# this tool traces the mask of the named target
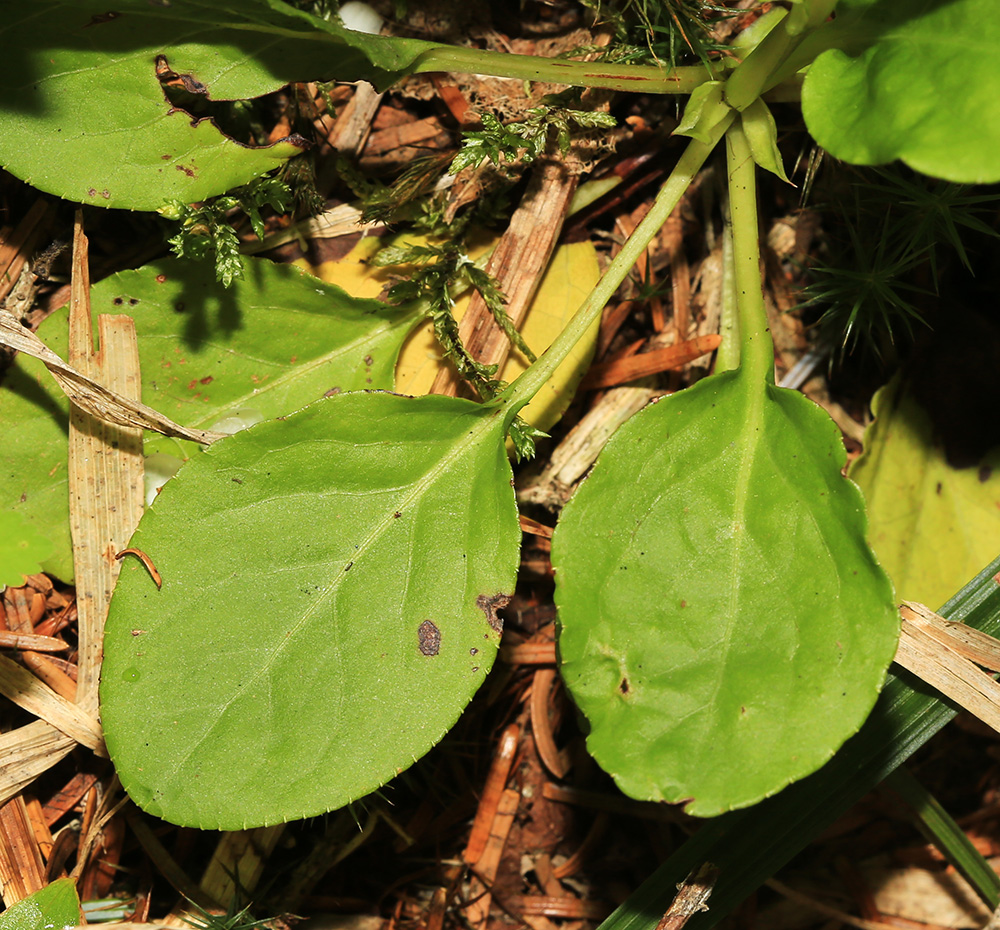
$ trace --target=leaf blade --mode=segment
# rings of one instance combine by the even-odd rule
[[[1000,180],[1000,170],[995,154],[1000,143],[1000,81],[991,59],[1000,40],[1000,29],[991,4],[982,0],[956,0],[946,3],[925,4],[916,12],[913,5],[886,0],[844,0],[837,7],[837,20],[824,28],[838,47],[823,52],[810,67],[802,89],[802,110],[809,130],[818,143],[836,157],[856,164],[877,165],[899,158],[919,172],[961,183],[985,183]]]
[[[143,402],[180,420],[211,424],[240,409],[251,408],[260,419],[286,414],[333,390],[391,389],[399,349],[418,318],[412,310],[355,298],[292,267],[251,258],[246,277],[228,289],[221,288],[207,264],[166,259],[102,280],[91,289],[92,313],[131,313],[136,325],[143,382]],[[73,576],[66,484],[66,442],[68,403],[39,362],[18,357],[10,369],[0,392],[0,417],[8,428],[8,438],[0,453],[0,466],[10,493],[2,505],[21,512],[55,548],[42,567],[68,582]],[[66,355],[65,311],[59,311],[44,322],[39,334],[54,351]],[[157,437],[146,441],[145,454],[191,455],[195,445]]]
[[[754,803],[818,768],[860,726],[873,703],[892,655],[898,626],[890,585],[865,544],[863,511],[858,490],[839,476],[844,450],[828,419],[800,395],[771,386],[748,386],[740,370],[720,374],[643,411],[617,432],[565,511],[553,539],[564,680],[592,726],[587,747],[627,793],[652,800],[688,801],[691,814],[709,816]],[[859,616],[872,616],[868,631],[852,623]],[[845,564],[855,573],[849,587],[841,573]]]
[[[342,806],[380,786],[433,746],[455,721],[492,664],[499,638],[496,608],[513,589],[520,536],[499,409],[443,397],[407,398],[381,393],[353,393],[320,401],[281,422],[263,423],[218,444],[184,468],[140,525],[132,544],[150,554],[164,578],[159,592],[142,573],[123,570],[108,619],[101,711],[109,749],[127,791],[144,809],[175,822],[229,829],[309,816]],[[271,598],[261,611],[254,585],[266,583]],[[211,620],[221,612],[234,614],[239,621],[222,628]],[[178,700],[166,708],[161,696],[168,680]],[[281,541],[273,556],[265,549],[269,538]]]

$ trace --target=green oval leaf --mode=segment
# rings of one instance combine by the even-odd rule
[[[142,401],[181,422],[209,426],[238,409],[251,407],[262,419],[287,414],[331,391],[392,388],[399,348],[419,319],[413,310],[357,298],[294,267],[259,259],[248,259],[247,274],[228,289],[219,285],[209,264],[166,259],[103,280],[91,289],[92,314],[125,312],[133,316],[137,330],[142,380]],[[8,371],[0,392],[0,420],[5,426],[5,442],[0,445],[0,475],[6,492],[0,506],[20,512],[55,548],[43,567],[68,582],[73,576],[66,480],[68,402],[39,361],[19,357]],[[41,338],[56,352],[66,358],[67,310],[50,316],[38,331]],[[163,451],[182,456],[193,452],[194,445],[158,437],[146,441],[146,454]]]
[[[283,420],[260,424],[214,445],[183,467],[143,518],[131,544],[147,553],[163,577],[159,591],[138,559],[124,565],[108,618],[101,690],[101,716],[110,753],[127,792],[144,810],[176,823],[214,829],[236,829],[305,817],[338,808],[376,789],[429,750],[454,723],[492,665],[501,631],[496,611],[513,589],[521,540],[500,408],[437,396],[410,398],[381,393],[355,393],[326,398]]]
[[[994,61],[1000,44],[1000,23],[992,0],[954,0],[916,5],[908,0],[844,0],[837,6],[837,21],[827,28],[830,40],[840,47],[822,53],[810,67],[802,91],[802,109],[809,131],[820,145],[836,157],[855,164],[878,165],[898,158],[920,172],[959,183],[986,183],[1000,180],[1000,70]]]
[[[820,767],[861,724],[873,705],[894,650],[898,627],[891,585],[866,544],[863,505],[857,487],[840,475],[846,457],[837,429],[821,410],[798,393],[750,382],[739,369],[714,376],[641,412],[618,430],[564,512],[553,539],[563,678],[591,726],[587,748],[627,794],[643,799],[688,802],[688,811],[705,817],[754,803]]]
[[[55,881],[24,899],[13,904],[0,915],[0,930],[61,930],[66,927],[75,927],[81,923],[80,905],[74,880],[64,877]]]
[[[185,77],[193,99],[207,103],[255,98],[295,81],[336,79],[348,81],[368,80],[385,85],[400,77],[431,44],[408,39],[379,40],[271,0],[248,0],[226,5],[210,0],[174,0],[164,3],[141,0],[115,0],[112,11],[104,0],[27,0],[6,11],[0,34],[5,53],[0,60],[0,165],[45,192],[96,206],[156,210],[168,199],[195,202],[248,182],[301,151],[301,144],[285,141],[261,148],[225,135],[211,118],[197,119],[170,104],[157,75],[157,67]]]

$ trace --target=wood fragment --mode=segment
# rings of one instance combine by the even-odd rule
[[[40,195],[25,214],[14,230],[7,229],[0,240],[0,301],[5,300],[21,276],[22,271],[30,260],[40,233],[50,212],[54,212],[54,205]]]
[[[919,603],[904,601],[900,611],[905,620],[923,629],[929,636],[970,661],[993,672],[1000,672],[1000,640],[961,622],[947,620]]]
[[[505,308],[515,326],[519,326],[533,299],[556,245],[566,213],[579,179],[579,166],[562,159],[543,158],[535,162],[525,194],[490,259],[487,270],[496,280],[507,301]],[[502,367],[510,352],[510,342],[480,295],[475,292],[459,325],[459,334],[470,355],[483,364]],[[430,393],[456,396],[461,382],[453,366],[448,366],[439,371]]]
[[[51,659],[40,653],[34,652],[23,652],[22,657],[23,664],[41,681],[59,695],[71,703],[75,703],[77,690],[76,681],[58,667]]]
[[[518,497],[522,502],[537,503],[553,510],[559,510],[568,499],[575,484],[592,465],[609,438],[620,425],[649,402],[658,392],[642,387],[624,387],[610,390],[600,400],[573,428],[551,455],[547,466],[530,484],[519,489]]]
[[[644,377],[670,370],[676,370],[693,361],[716,350],[721,342],[719,334],[707,334],[681,343],[596,364],[591,367],[580,385],[581,390],[592,390],[600,388],[613,387]]]
[[[552,539],[553,528],[541,523],[538,521],[524,515],[520,515],[519,519],[521,528],[523,532],[538,536],[547,539]]]
[[[53,847],[53,838],[48,825],[45,820],[42,805],[36,797],[30,796],[24,796],[25,808],[32,831],[42,859],[47,864]]]
[[[442,930],[445,914],[447,910],[447,893],[444,887],[437,887],[433,892],[430,905],[427,913],[426,930]]]
[[[709,909],[707,904],[719,875],[719,870],[710,863],[703,863],[689,874],[685,880],[677,886],[678,892],[670,906],[656,926],[656,930],[680,930],[694,916]]]
[[[46,722],[39,720],[4,734],[0,734],[0,803],[12,797],[70,752],[77,744],[76,740]]]
[[[61,358],[47,347],[36,335],[25,328],[9,313],[0,310],[0,343],[42,361],[72,402],[101,421],[121,426],[152,430],[166,435],[206,444],[224,438],[226,434],[183,427],[148,406],[108,388]]]
[[[36,837],[31,825],[23,797],[18,795],[5,803],[0,809],[0,888],[5,906],[9,907],[45,886],[44,865]]]
[[[514,645],[501,644],[499,657],[502,662],[512,665],[554,665],[556,661],[556,647],[554,642],[540,642],[531,641]]]

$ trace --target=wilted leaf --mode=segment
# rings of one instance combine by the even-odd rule
[[[754,803],[820,767],[863,722],[873,704],[894,651],[898,627],[891,586],[864,540],[864,510],[858,489],[839,474],[846,456],[837,429],[821,410],[797,393],[751,382],[738,370],[717,375],[645,409],[617,431],[564,513],[553,540],[563,678],[590,724],[588,749],[628,795],[653,800],[688,801],[690,813],[707,816]]]
[[[214,445],[186,465],[143,518],[131,544],[150,556],[163,578],[160,591],[141,565],[123,567],[107,624],[101,715],[108,747],[126,791],[143,809],[173,822],[205,828],[236,829],[310,816],[342,806],[382,785],[430,749],[451,727],[492,666],[501,628],[495,612],[513,590],[520,538],[500,408],[444,397],[407,398],[383,393],[352,393],[324,399],[284,420],[265,422]]]
[[[93,287],[91,299],[93,314],[127,312],[135,318],[145,403],[188,425],[210,427],[232,413],[249,408],[261,419],[289,413],[333,390],[390,389],[398,350],[417,319],[410,311],[367,300],[359,300],[292,267],[253,258],[244,279],[224,290],[207,264],[165,260],[108,278]],[[0,447],[0,473],[5,491],[2,507],[20,512],[53,543],[54,553],[43,563],[46,570],[67,581],[73,577],[66,484],[68,403],[40,362],[19,357],[7,374],[0,392],[0,421],[5,425],[5,441]],[[38,333],[53,351],[66,355],[66,311],[50,316]],[[195,446],[157,437],[146,443],[146,453],[192,454]]]
[[[802,91],[802,111],[810,132],[819,144],[837,158],[861,165],[883,164],[898,158],[919,172],[957,182],[980,183],[1000,181],[1000,70],[995,67],[996,50],[1000,47],[1000,22],[993,0],[957,0],[918,4],[889,0],[843,0],[837,6],[837,21],[823,28],[838,47],[822,53],[809,68]]]
[[[976,467],[957,469],[948,464],[944,450],[935,442],[930,418],[897,380],[881,390],[872,404],[876,419],[866,434],[864,454],[853,463],[850,474],[866,494],[869,516],[869,540],[893,581],[900,597],[930,605],[936,608],[1000,552],[1000,449],[993,449]]]

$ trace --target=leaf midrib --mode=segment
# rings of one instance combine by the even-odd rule
[[[436,478],[458,459],[478,443],[484,434],[494,429],[499,421],[497,416],[484,415],[477,410],[478,421],[471,430],[465,430],[449,454],[441,458],[437,464],[411,485],[411,489],[401,503],[397,501],[382,520],[376,524],[359,546],[353,560],[356,564],[370,548],[383,537],[385,530],[395,522],[394,513],[408,507],[433,485]],[[190,758],[197,752],[213,731],[221,722],[232,705],[273,666],[300,629],[309,622],[315,613],[338,589],[341,582],[346,576],[342,570],[335,574],[333,581],[311,603],[302,617],[285,636],[281,637],[277,646],[265,661],[261,662],[256,671],[241,681],[240,685],[223,705],[203,733],[192,742],[190,748],[174,765],[175,774],[180,773]]]

